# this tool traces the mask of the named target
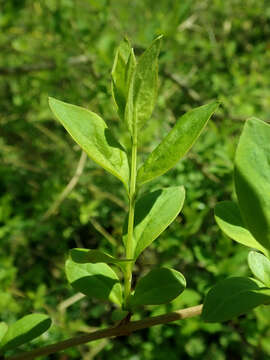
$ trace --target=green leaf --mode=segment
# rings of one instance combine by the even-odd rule
[[[119,309],[116,309],[112,312],[111,317],[112,321],[115,322],[119,322],[125,318],[126,318],[129,313],[128,311]]]
[[[5,335],[2,340],[1,345],[1,350],[5,350],[4,351],[17,348],[19,346],[32,340],[36,338],[48,330],[51,324],[51,320],[47,315],[43,314],[31,314],[25,316],[13,324],[9,325],[8,329]]]
[[[131,78],[136,65],[135,57],[130,45],[126,38],[125,40],[121,42],[117,50],[113,66],[112,73],[112,92],[114,100],[115,101],[120,118],[124,119],[125,110],[127,98],[128,91],[130,83]]]
[[[179,272],[173,269],[167,268],[159,268],[151,271],[146,275],[139,280],[136,286],[134,294],[131,300],[131,306],[144,305],[157,305],[167,303],[171,301],[181,294],[184,290],[186,286],[186,281],[183,275]]]
[[[211,116],[218,107],[220,103],[215,102],[194,109],[181,116],[167,136],[164,139],[154,150],[148,157],[145,162],[138,171],[137,180],[139,184],[145,183],[165,173],[177,163],[189,150],[199,136],[204,127]]]
[[[132,259],[119,259],[98,250],[74,248],[70,250],[70,254],[71,258],[74,262],[83,264],[88,263],[100,263],[115,264],[120,266],[121,268],[121,264],[131,262],[134,260]]]
[[[270,261],[268,258],[261,254],[257,252],[253,251],[250,251],[248,257],[248,264],[250,268],[250,269],[256,278],[257,278],[264,284],[268,287],[270,287]]]
[[[235,317],[246,313],[261,304],[270,304],[270,289],[260,286],[260,283],[254,279],[242,277],[231,277],[220,282],[209,291],[206,297],[203,308],[202,316],[205,322],[220,322],[229,320]]]
[[[150,117],[153,111],[156,101],[158,86],[158,58],[160,49],[160,45],[162,36],[158,36],[139,58],[137,65],[130,80],[130,84],[129,89],[125,114],[125,119],[130,133],[133,134],[134,124],[139,129],[143,126]]]
[[[129,166],[126,152],[121,146],[113,137],[103,119],[96,114],[84,108],[70,104],[51,98],[49,98],[49,103],[52,111],[56,117],[66,129],[72,137],[89,156],[94,161],[123,182],[126,188],[128,188],[129,176]]]
[[[270,125],[258,119],[252,118],[246,122],[237,148],[235,160],[235,186],[242,218],[252,234],[261,245],[270,250]]]
[[[219,203],[215,207],[215,219],[217,223],[220,228],[227,236],[236,241],[246,246],[257,249],[267,254],[267,250],[260,244],[256,240],[249,231],[245,227],[242,220],[240,211],[236,203],[229,201],[224,201]]]
[[[8,329],[8,325],[4,322],[0,322],[0,348],[1,346],[1,342],[6,333]]]
[[[183,207],[185,196],[185,191],[183,186],[179,186],[177,187],[170,187],[154,191],[143,196],[136,202],[135,207],[134,227],[133,244],[133,257],[136,259],[144,249],[152,243],[175,219]],[[123,241],[126,245],[127,237],[127,222],[125,225]]]
[[[75,290],[84,294],[90,298],[96,298],[104,300],[109,300],[116,304],[121,305],[122,301],[122,289],[117,275],[108,265],[104,263],[90,264],[91,263],[83,264],[79,264],[75,262],[70,259],[68,259],[65,266],[66,274],[68,280],[71,285]]]

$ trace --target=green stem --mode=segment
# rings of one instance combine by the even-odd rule
[[[137,162],[137,131],[135,126],[134,128],[134,134],[132,140],[131,168],[130,180],[129,195],[129,208],[128,229],[128,233],[126,247],[126,258],[133,258],[133,239],[134,217],[135,204],[136,184]],[[124,284],[124,300],[125,302],[124,305],[126,309],[128,305],[128,300],[130,295],[131,289],[132,278],[133,262],[127,263],[126,271],[124,279],[125,283]]]

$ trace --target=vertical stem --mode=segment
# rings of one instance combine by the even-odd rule
[[[130,180],[129,195],[129,208],[128,229],[128,233],[126,247],[126,258],[133,258],[133,239],[134,217],[135,202],[136,184],[137,160],[137,130],[135,125],[134,127],[134,133],[132,139],[132,143],[131,166]],[[124,294],[125,306],[127,309],[129,294],[130,296],[132,277],[133,261],[127,264],[125,277],[124,280],[125,281],[124,288]]]

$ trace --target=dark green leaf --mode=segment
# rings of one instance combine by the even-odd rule
[[[200,134],[210,117],[219,106],[218,101],[210,104],[199,107],[192,110],[183,115],[169,133],[153,152],[148,157],[145,162],[138,171],[138,175],[137,180],[139,184],[145,183],[165,173],[177,163],[189,150]]]
[[[122,320],[127,317],[127,315],[130,313],[127,311],[119,309],[115,309],[112,313],[112,314],[111,318],[113,322],[118,322]]]
[[[131,300],[131,305],[137,306],[138,305],[157,305],[167,303],[171,301],[183,292],[186,286],[186,282],[184,276],[179,272],[175,270],[168,268],[161,268],[159,269],[155,269],[151,271],[146,275],[139,280],[136,286],[134,294]]]
[[[246,122],[237,148],[235,160],[235,186],[242,217],[248,228],[257,241],[270,251],[270,125],[258,119],[252,118]]]
[[[75,262],[70,259],[68,259],[65,266],[67,278],[72,287],[76,290],[86,295],[91,298],[96,298],[104,300],[110,300],[116,304],[121,305],[122,301],[122,291],[118,276],[116,274],[108,265],[104,263],[90,264],[91,263],[83,264],[79,264]]]
[[[270,260],[265,256],[257,252],[253,251],[251,251],[248,256],[248,262],[250,269],[256,278],[257,278],[264,284],[268,287],[270,287]]]
[[[183,186],[175,187],[166,188],[149,193],[143,196],[136,202],[135,207],[134,229],[133,244],[133,257],[136,259],[144,249],[152,243],[173,221],[177,216],[183,207],[185,195],[185,191]],[[126,245],[127,238],[127,223],[125,227],[123,240]]]
[[[206,297],[203,308],[202,316],[205,321],[210,322],[220,322],[229,320],[235,317],[246,313],[261,304],[270,304],[270,289],[268,289],[254,279],[242,277],[231,277],[220,282],[209,291]]]
[[[246,246],[257,249],[267,254],[267,250],[259,243],[256,240],[249,231],[245,227],[242,220],[240,211],[238,207],[234,202],[230,201],[224,201],[217,204],[215,208],[215,218],[217,223],[220,228],[227,236],[240,243]]]
[[[66,129],[72,137],[93,160],[109,172],[121,180],[128,189],[129,173],[129,167],[126,153],[119,143],[114,139],[103,119],[96,114],[84,108],[70,104],[51,98],[49,98],[49,103],[52,111],[56,117]]]
[[[43,314],[30,314],[32,315],[27,315],[22,318],[13,324],[9,325],[8,329],[2,340],[1,345],[2,350],[6,351],[7,350],[14,349],[21,345],[30,341],[36,338],[48,330],[51,324],[51,320],[47,315]]]

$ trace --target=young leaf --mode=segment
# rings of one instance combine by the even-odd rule
[[[56,117],[66,129],[72,137],[89,156],[94,161],[123,182],[126,188],[128,188],[129,174],[129,168],[127,154],[118,142],[113,137],[104,121],[96,114],[84,108],[70,104],[51,98],[49,98],[49,103],[52,111]]]
[[[4,351],[17,348],[19,346],[32,340],[36,338],[48,330],[51,325],[51,320],[47,315],[43,314],[31,314],[25,316],[13,324],[9,325],[8,329],[3,338],[1,344],[1,350],[5,350]]]
[[[211,289],[206,296],[203,308],[202,316],[205,322],[221,322],[229,320],[235,317],[246,313],[261,304],[270,304],[270,289],[260,286],[260,283],[254,279],[242,277],[230,277],[220,282]]]
[[[242,220],[240,211],[236,203],[229,201],[222,201],[215,206],[215,219],[217,223],[220,228],[227,236],[236,241],[246,246],[257,249],[261,251],[267,255],[267,250],[259,243],[256,240],[249,231],[245,227]]]
[[[75,290],[80,292],[86,295],[90,298],[96,298],[104,300],[109,300],[116,304],[121,305],[122,301],[122,291],[118,276],[116,274],[108,265],[104,263],[90,264],[91,263],[84,264],[80,264],[68,259],[65,266],[66,274],[68,280],[71,285]]]
[[[139,129],[143,126],[150,117],[154,108],[156,100],[158,87],[158,59],[160,48],[161,36],[158,36],[139,58],[138,63],[135,69],[134,74],[131,79],[129,89],[125,114],[125,119],[129,130],[133,135],[134,124]]]
[[[1,342],[6,333],[8,329],[8,325],[4,322],[0,322],[0,348],[1,346]]]
[[[185,195],[185,191],[183,186],[166,188],[149,193],[143,196],[136,202],[135,207],[134,229],[133,244],[133,256],[135,260],[144,249],[148,246],[170,225],[180,212],[183,206]],[[125,226],[123,241],[126,243],[127,235],[126,236],[127,226]]]
[[[131,306],[144,305],[157,305],[167,303],[171,301],[183,292],[186,286],[186,281],[183,275],[179,272],[175,270],[168,268],[162,268],[158,269],[155,269],[151,271],[146,275],[139,280],[136,286],[134,294],[131,300]]]
[[[131,78],[136,65],[135,57],[133,51],[130,46],[129,42],[125,38],[125,40],[121,42],[117,50],[112,71],[112,92],[114,100],[115,101],[120,118],[124,119],[125,110],[127,98],[128,91],[130,83]]]
[[[270,250],[270,125],[258,119],[252,118],[246,122],[237,148],[235,160],[235,186],[241,213],[243,219],[251,233],[261,245]]]
[[[248,264],[251,270],[255,277],[268,287],[270,287],[270,261],[268,258],[261,254],[257,252],[253,251],[251,251],[248,256]]]
[[[171,168],[186,154],[198,137],[209,119],[219,105],[218,101],[194,109],[181,116],[167,136],[164,139],[154,150],[148,157],[143,165],[139,168],[137,180],[139,184],[145,183],[165,173]]]
[[[133,261],[133,259],[119,259],[98,250],[74,248],[70,250],[70,254],[71,258],[74,262],[83,264],[88,263],[105,263],[110,264],[108,263],[119,265],[122,263],[125,263]]]

